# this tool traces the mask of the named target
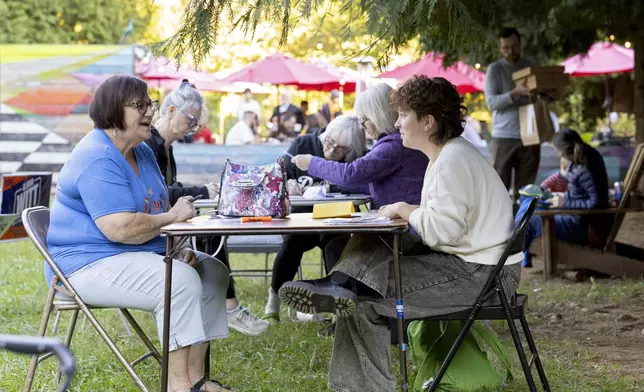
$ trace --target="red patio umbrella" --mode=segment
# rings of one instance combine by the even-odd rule
[[[379,76],[379,78],[392,78],[396,79],[400,82],[404,81],[415,75],[425,75],[429,77],[442,77],[450,81],[457,89],[460,94],[483,91],[485,83],[485,74],[462,62],[458,62],[446,68],[443,67],[443,55],[434,52],[430,52],[421,59],[414,62],[384,73]]]
[[[600,76],[605,74],[616,73],[631,72],[634,68],[634,51],[614,43],[602,42],[594,43],[586,54],[579,54],[567,59],[561,63],[565,68],[565,72],[573,76],[579,77],[586,76]]]
[[[267,57],[264,59],[251,64],[223,79],[225,81],[230,83],[239,82],[249,82],[261,84],[283,85],[294,86],[301,90],[322,91],[329,91],[333,89],[339,89],[340,85],[340,78],[327,71],[312,64],[304,63],[282,54],[276,54]]]
[[[234,91],[235,87],[228,83],[217,79],[213,76],[205,72],[200,72],[193,68],[185,66],[177,67],[175,62],[163,57],[156,57],[147,62],[137,62],[135,66],[135,74],[139,77],[147,81],[154,81],[153,86],[160,88],[167,88],[169,89],[177,87],[183,79],[188,79],[190,82],[195,84],[196,88],[202,91],[210,91],[223,92]]]
[[[345,67],[337,66],[324,62],[320,61],[312,63],[312,64],[327,71],[333,75],[339,80],[342,87],[343,88],[339,89],[345,93],[352,93],[356,91],[356,84],[360,77],[358,72],[351,69]]]

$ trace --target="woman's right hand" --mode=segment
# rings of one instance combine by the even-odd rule
[[[179,198],[172,208],[170,209],[169,213],[173,214],[174,218],[174,223],[179,222],[184,222],[192,218],[196,215],[196,210],[192,202],[192,196],[185,196],[180,198]]]
[[[216,197],[219,193],[219,185],[213,182],[211,182],[204,185],[207,189],[208,193],[208,198],[211,199],[215,199]]]

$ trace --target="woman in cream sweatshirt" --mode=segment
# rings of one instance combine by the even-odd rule
[[[429,159],[430,163],[425,174],[420,206],[401,202],[383,206],[379,215],[407,220],[413,230],[402,238],[403,257],[401,263],[406,318],[418,318],[460,311],[471,306],[497,263],[514,230],[511,200],[501,180],[494,169],[475,147],[462,137],[464,108],[455,87],[445,79],[415,76],[393,93],[392,100],[399,113],[397,124],[405,147],[422,151]],[[390,364],[388,319],[396,316],[391,249],[376,236],[356,234],[351,238],[339,262],[330,275],[324,279],[286,283],[280,291],[280,297],[291,306],[302,311],[334,312],[338,315],[333,352],[329,374],[329,387],[336,391],[395,391],[395,380]],[[512,296],[519,284],[521,253],[510,256],[499,276],[506,296]]]

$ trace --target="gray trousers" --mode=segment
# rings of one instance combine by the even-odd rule
[[[385,392],[395,391],[396,379],[391,370],[389,318],[395,318],[395,293],[392,250],[376,236],[354,234],[334,271],[340,271],[367,285],[381,294],[382,298],[359,299],[356,314],[346,317],[338,317],[336,325],[333,352],[329,370],[328,387],[332,390],[340,392]],[[494,266],[469,263],[453,255],[432,251],[417,240],[407,235],[402,239],[404,256],[401,260],[402,280],[405,315],[407,319],[427,317],[460,311],[472,306]],[[505,266],[500,276],[504,291],[509,296],[513,295],[518,286],[520,278],[520,265]]]
[[[540,161],[540,145],[528,146],[523,146],[521,139],[510,139],[492,138],[490,149],[492,155],[494,168],[502,180],[507,189],[513,188],[514,200],[518,199],[518,192],[523,186],[531,184],[535,182],[539,167]],[[514,169],[514,186],[512,186],[512,172]]]

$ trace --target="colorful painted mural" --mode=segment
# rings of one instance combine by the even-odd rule
[[[133,46],[99,45],[0,45],[0,173],[12,173],[18,171],[46,171],[57,172],[65,161],[74,143],[81,139],[92,127],[87,114],[94,89],[106,75],[121,73],[131,74],[134,69]]]

